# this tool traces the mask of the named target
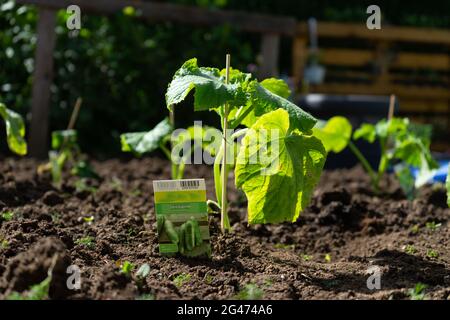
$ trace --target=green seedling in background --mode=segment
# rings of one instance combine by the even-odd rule
[[[196,58],[186,61],[176,72],[166,92],[166,103],[169,110],[186,99],[189,93],[194,89],[194,111],[210,110],[217,113],[220,117],[223,140],[219,150],[215,152],[214,176],[217,206],[221,211],[221,226],[222,232],[230,231],[230,226],[227,211],[227,187],[228,171],[234,167],[236,187],[243,189],[248,199],[248,220],[249,224],[264,223],[277,223],[287,221],[296,221],[301,210],[305,208],[309,201],[314,187],[317,183],[322,171],[326,156],[326,152],[321,142],[310,134],[317,120],[288,100],[290,90],[284,81],[272,78],[260,82],[252,78],[251,74],[241,72],[230,67],[230,59],[228,54],[225,70],[208,67],[198,67]],[[255,151],[280,159],[279,164],[272,167],[272,163],[249,163],[248,154]],[[263,132],[271,132],[272,129],[278,130],[279,136],[273,137],[269,134],[266,143],[260,143],[257,138]],[[280,147],[277,151],[271,147],[271,139],[275,139]],[[238,149],[237,155],[234,159],[228,151],[233,148]],[[236,129],[240,126],[247,127],[229,135],[230,129]],[[240,147],[234,142],[243,137]]]
[[[2,103],[0,103],[0,117],[4,120],[6,127],[7,143],[10,150],[15,153],[22,156],[27,154],[27,145],[24,138],[25,136],[25,127],[24,122],[21,116],[17,113],[9,109]]]
[[[48,299],[48,294],[51,281],[52,277],[48,275],[48,277],[41,282],[41,283],[34,285],[26,292],[22,293],[14,292],[10,294],[10,295],[5,298],[8,300],[44,300]]]
[[[332,118],[326,122],[319,122],[317,126],[313,129],[314,133],[323,143],[328,152],[333,152],[338,153],[348,146],[359,160],[364,168],[370,176],[372,184],[375,190],[379,191],[381,177],[384,175],[389,166],[399,162],[396,172],[400,183],[406,194],[411,197],[415,187],[419,187],[426,181],[430,174],[431,170],[437,167],[437,163],[433,159],[429,150],[430,142],[430,135],[429,131],[420,126],[411,124],[407,118],[392,118],[388,120],[383,119],[375,125],[369,124],[364,124],[353,133],[353,140],[363,139],[371,143],[379,140],[381,151],[381,156],[377,170],[373,169],[365,157],[359,150],[352,141],[352,127],[350,123],[346,118],[338,116]],[[414,180],[408,167],[409,165],[419,167],[421,172],[418,179]]]
[[[98,175],[84,158],[77,142],[77,131],[73,129],[81,104],[82,99],[78,98],[69,123],[68,129],[64,130],[53,131],[51,137],[51,146],[52,150],[49,153],[49,163],[43,165],[38,168],[39,173],[50,170],[52,176],[53,184],[60,189],[62,182],[62,175],[65,165],[68,164],[72,175],[82,178],[88,178],[101,179]]]

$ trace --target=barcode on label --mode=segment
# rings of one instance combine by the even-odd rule
[[[205,190],[205,184],[204,179],[186,179],[182,180],[165,180],[153,181],[154,191],[159,192],[167,191],[194,190]]]
[[[185,181],[180,181],[180,186],[181,184],[182,189],[193,189],[198,188],[200,184],[198,180],[187,180]]]

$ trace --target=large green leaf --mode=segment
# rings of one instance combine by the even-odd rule
[[[232,122],[236,119],[242,114],[247,114],[239,123],[239,125],[243,125],[247,127],[251,127],[255,123],[258,118],[255,114],[255,105],[249,100],[246,104],[239,109],[235,108],[230,111],[229,118]],[[274,78],[269,78],[262,81],[260,85],[274,94],[286,99],[290,96],[291,92],[287,84],[283,80]],[[247,89],[252,89],[246,86],[244,86]],[[250,80],[247,77],[246,81]]]
[[[237,187],[242,188],[248,199],[248,220],[249,224],[262,223],[276,223],[286,221],[296,221],[300,213],[307,205],[311,197],[314,187],[317,183],[321,174],[326,157],[326,151],[321,142],[315,137],[299,134],[297,130],[292,130],[288,112],[282,108],[261,116],[243,138],[237,161],[235,172]],[[259,139],[266,135],[267,139]]]
[[[288,99],[291,94],[291,91],[289,87],[286,82],[280,79],[272,78],[267,78],[260,83],[263,87],[275,94],[285,99]]]
[[[206,110],[222,106],[226,103],[233,105],[245,104],[245,97],[241,87],[241,82],[246,76],[239,76],[238,71],[233,72],[233,81],[225,85],[224,77],[217,68],[198,67],[196,57],[185,62],[179,70],[177,70],[171,82],[168,87],[166,94],[166,103],[169,109],[174,105],[179,103],[184,100],[191,90],[195,89],[194,100],[194,110]]]
[[[171,133],[173,129],[168,118],[163,119],[156,127],[149,131],[145,132],[125,133],[121,135],[121,139],[122,151],[127,152],[133,152],[139,154],[141,154],[153,151],[159,148],[160,144],[165,137]]]
[[[287,111],[289,115],[291,128],[293,129],[297,129],[303,132],[308,132],[313,128],[317,121],[317,120],[308,113],[304,111],[299,107],[288,100],[272,92],[261,84],[254,80],[248,84],[247,90],[250,96],[251,102],[254,107],[254,112],[256,116],[260,116],[274,110],[281,108]]]
[[[317,138],[321,140],[327,152],[332,151],[336,153],[340,152],[347,147],[349,141],[350,141],[352,133],[352,127],[349,121],[344,117],[336,116],[331,118],[326,122],[319,121],[317,125],[313,129],[313,133]]]
[[[10,150],[20,155],[25,155],[27,152],[27,145],[24,139],[25,133],[25,127],[24,122],[21,116],[17,113],[11,110],[7,109],[5,105],[0,102],[0,116],[4,119],[6,126],[7,142]]]

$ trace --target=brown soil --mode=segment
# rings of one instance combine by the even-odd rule
[[[250,282],[261,288],[265,299],[409,299],[408,290],[420,282],[427,285],[425,299],[450,299],[450,233],[449,224],[450,211],[447,207],[444,189],[426,187],[413,202],[407,201],[393,178],[385,177],[382,194],[376,195],[371,191],[367,177],[359,167],[325,173],[309,207],[303,213],[296,224],[247,226],[245,221],[246,209],[245,197],[233,188],[233,183],[230,178],[230,216],[234,231],[233,235],[223,236],[218,232],[217,217],[211,218],[213,254],[211,260],[160,257],[157,248],[153,202],[152,179],[170,178],[168,161],[152,158],[126,162],[117,160],[93,163],[103,181],[89,180],[81,188],[75,177],[67,177],[61,191],[53,188],[48,175],[39,176],[35,173],[37,164],[34,160],[6,158],[0,162],[0,212],[15,212],[12,220],[0,222],[0,298],[4,298],[14,291],[21,292],[46,278],[48,269],[53,266],[53,276],[50,288],[50,298],[87,299],[135,299],[141,297],[160,299],[227,299],[235,297]],[[134,274],[130,277],[120,273],[118,265],[127,259],[137,267],[145,263],[150,265],[150,275],[143,281],[139,281]],[[81,267],[81,290],[68,290],[66,286],[66,269],[71,263]],[[213,185],[210,167],[192,166],[187,170],[187,177],[206,177],[209,197],[213,198]],[[367,271],[372,266],[379,266],[381,273],[381,290],[369,290],[366,285]],[[87,236],[92,237],[92,245],[81,244],[76,241]],[[173,280],[183,273],[188,276],[183,284]],[[436,228],[426,227],[426,222],[434,222],[441,225]],[[331,259],[325,260],[327,254]]]

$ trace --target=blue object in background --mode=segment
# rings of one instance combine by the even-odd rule
[[[439,167],[436,171],[434,175],[430,180],[429,183],[439,183],[437,182],[445,183],[447,174],[448,172],[448,168],[450,161],[450,160],[440,160],[439,162],[438,160]],[[417,168],[411,168],[411,171],[415,179],[416,179],[419,173],[419,169]]]

